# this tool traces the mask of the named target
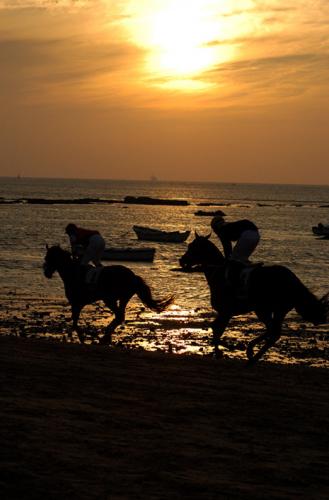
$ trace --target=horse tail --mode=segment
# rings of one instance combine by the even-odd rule
[[[329,293],[328,291],[320,300],[320,301],[325,311],[325,323],[329,323]]]
[[[136,276],[136,285],[137,289],[136,292],[138,296],[143,303],[145,305],[151,309],[157,312],[163,312],[173,301],[175,297],[171,296],[160,299],[154,299],[150,287],[146,283],[140,276]]]
[[[300,285],[298,288],[296,299],[295,308],[298,314],[300,314],[303,319],[312,323],[316,325],[328,322],[329,308],[329,293],[320,299],[319,299],[304,285],[300,281]]]

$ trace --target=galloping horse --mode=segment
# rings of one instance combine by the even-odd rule
[[[197,265],[201,265],[211,292],[211,304],[218,314],[212,325],[215,354],[219,355],[218,347],[221,337],[233,316],[250,312],[255,312],[260,321],[264,323],[266,328],[265,332],[250,342],[247,347],[247,356],[250,362],[256,362],[280,338],[283,320],[290,310],[295,309],[305,321],[309,321],[315,325],[327,322],[328,304],[328,294],[319,299],[312,294],[290,269],[280,265],[247,267],[241,264],[242,274],[239,282],[244,281],[244,288],[245,296],[241,297],[235,288],[230,284],[229,275],[234,264],[228,263],[220,251],[209,239],[210,235],[203,237],[195,233],[196,237],[188,246],[186,253],[180,259],[181,266],[187,268]],[[254,350],[255,346],[264,343],[255,354]]]
[[[121,265],[106,266],[96,269],[91,266],[83,266],[74,260],[69,252],[57,245],[48,248],[43,265],[44,275],[49,279],[57,270],[64,284],[66,296],[71,306],[73,324],[73,328],[77,333],[81,342],[83,342],[83,335],[78,326],[79,315],[83,307],[99,300],[103,300],[106,305],[114,314],[114,318],[107,327],[104,337],[101,339],[101,343],[110,343],[112,334],[117,326],[124,322],[126,305],[135,293],[145,305],[158,313],[164,310],[173,302],[173,296],[161,299],[154,299],[149,287],[141,277],[136,275],[131,269]],[[90,271],[97,273],[97,280],[93,283],[87,283],[87,276]]]

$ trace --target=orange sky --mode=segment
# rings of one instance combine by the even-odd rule
[[[329,91],[329,0],[285,0],[108,0],[0,0],[0,175],[134,179],[148,179],[152,174],[163,180],[187,180],[329,184]]]

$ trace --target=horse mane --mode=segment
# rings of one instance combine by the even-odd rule
[[[209,249],[209,254],[211,254],[211,260],[215,260],[217,262],[211,261],[213,262],[209,262],[209,264],[215,264],[220,262],[220,264],[224,264],[225,262],[225,258],[224,256],[218,247],[211,241],[210,242],[209,236],[204,236],[196,235],[196,240],[202,240],[202,243],[208,251]]]
[[[55,253],[60,254],[68,260],[72,261],[72,257],[71,252],[61,247],[60,244],[56,244],[52,246],[51,246],[48,251],[52,252],[50,253]]]

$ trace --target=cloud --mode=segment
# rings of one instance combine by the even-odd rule
[[[227,88],[230,88],[230,82],[234,83],[232,92],[227,96],[230,100],[246,96],[246,101],[253,102],[258,106],[285,99],[304,95],[309,92],[313,92],[318,88],[319,92],[329,84],[329,54],[303,53],[259,58],[237,61],[220,65],[208,74],[210,81],[225,82]],[[317,74],[317,83],[314,79]]]
[[[13,10],[25,9],[52,8],[52,9],[57,8],[69,7],[70,8],[75,7],[73,8],[83,7],[87,5],[95,2],[95,0],[0,0],[0,9]]]
[[[71,2],[58,0],[56,9],[50,13],[45,7],[52,5],[53,1],[19,0],[14,5],[18,8],[3,10],[0,19],[0,58],[1,68],[0,77],[1,99],[2,103],[11,99],[15,105],[40,102],[77,101],[85,102],[89,99],[94,99],[97,93],[101,96],[105,93],[114,92],[113,85],[119,91],[120,72],[126,73],[138,63],[143,55],[143,51],[126,40],[120,33],[120,21],[126,18],[117,6],[108,10],[112,2],[108,0],[104,11],[105,2],[96,0]],[[67,5],[94,6],[68,13],[66,9],[57,9]],[[0,0],[2,6],[10,3],[6,0]]]
[[[226,46],[234,59],[217,65],[210,71],[190,76],[189,80],[197,85],[193,88],[209,88],[208,92],[201,91],[194,96],[169,87],[175,77],[169,74],[165,77],[153,72],[144,64],[149,47],[139,48],[132,40],[127,23],[121,22],[128,18],[134,23],[129,1],[102,0],[0,0],[1,17],[0,22],[0,83],[3,103],[10,96],[14,102],[64,102],[79,102],[83,104],[101,102],[125,106],[129,103],[143,106],[144,102],[158,103],[160,107],[174,96],[173,106],[178,105],[179,98],[184,102],[217,100],[223,107],[227,96],[229,102],[242,100],[253,93],[258,99],[256,104],[263,104],[267,100],[292,95],[302,95],[312,88],[316,89],[328,81],[328,44],[326,38],[329,15],[329,2],[314,1],[310,10],[307,0],[302,0],[297,9],[295,2],[289,1],[282,7],[278,0],[248,2],[249,9],[241,9],[242,2],[237,1],[235,10],[224,12],[223,39],[214,39],[203,46],[218,49],[218,53],[225,55]],[[241,16],[241,19],[230,22],[230,16]],[[140,4],[136,3],[137,12]]]
[[[37,66],[42,65],[49,60],[49,52],[60,42],[57,40],[45,40],[41,41],[37,39],[24,39],[26,38],[15,39],[9,38],[11,39],[4,39],[0,40],[0,60],[1,64],[13,67],[29,67],[32,65]]]
[[[270,8],[263,5],[253,6],[248,8],[242,9],[238,8],[222,13],[221,16],[224,17],[244,16],[247,14],[259,15],[260,14],[281,13],[285,14],[288,12],[296,11],[297,7],[295,6],[286,7],[278,6],[273,6]]]
[[[307,24],[316,26],[327,25],[329,22],[329,2],[326,0],[313,0],[310,6],[309,0],[290,1],[286,1],[284,6],[282,6],[280,0],[253,0],[247,8],[239,8],[239,2],[236,7],[237,8],[221,13],[221,17],[227,18],[236,17],[245,17],[250,16],[251,25],[258,20],[264,25],[279,24],[290,26],[302,24]]]
[[[112,85],[110,75],[118,74],[122,70],[132,65],[144,53],[139,49],[129,44],[100,41],[92,43],[88,40],[78,37],[70,37],[59,39],[6,39],[0,40],[0,62],[3,69],[0,76],[0,85],[3,95],[16,94],[21,97],[39,98],[49,92],[63,95],[67,93],[72,98],[72,92],[83,97],[84,91],[96,85],[97,79],[108,78],[108,90]]]

